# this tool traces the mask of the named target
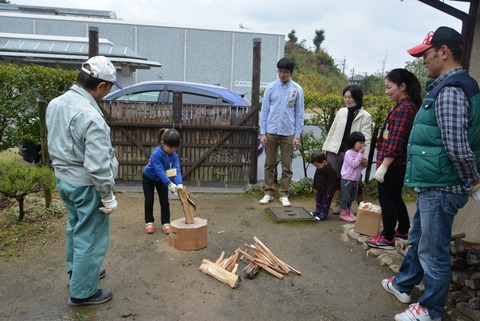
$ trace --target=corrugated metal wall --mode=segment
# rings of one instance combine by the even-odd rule
[[[163,66],[159,68],[153,68],[149,70],[139,70],[128,78],[124,78],[119,74],[119,79],[124,86],[147,80],[175,80],[197,82],[211,84],[219,84],[225,87],[245,92],[247,92],[250,99],[252,75],[253,38],[262,38],[261,71],[261,87],[276,79],[276,62],[283,56],[285,39],[283,34],[257,33],[243,30],[233,31],[200,29],[164,26],[134,23],[121,20],[97,19],[40,15],[16,14],[0,12],[0,32],[63,36],[88,37],[88,26],[95,26],[99,28],[99,37],[108,39],[117,46],[125,46],[134,50],[142,56],[151,60],[160,62]]]

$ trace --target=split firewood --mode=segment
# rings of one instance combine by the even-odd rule
[[[192,207],[191,203],[195,204],[190,200],[187,186],[182,187],[184,188],[178,189],[179,200],[180,199],[185,218],[185,223],[188,224],[193,224],[194,222],[193,205]]]
[[[240,249],[237,249],[231,259],[229,264],[225,267],[225,269],[234,273],[233,271],[235,267],[236,265],[238,269],[238,263],[237,263],[239,259],[240,255],[241,254],[237,251]]]
[[[271,274],[275,276],[280,279],[283,279],[284,275],[284,274],[278,272],[271,268],[266,264],[263,261],[256,259],[255,258],[254,262],[261,267]]]
[[[215,264],[221,264],[219,263],[223,260],[225,253],[223,250],[219,258],[216,260]]]
[[[211,276],[224,283],[228,285],[232,288],[237,288],[240,281],[240,278],[236,274],[231,272],[224,269],[218,265],[206,259],[203,259],[201,264],[199,268],[200,271]]]
[[[301,272],[295,269],[281,260],[272,253],[258,238],[254,237],[254,239],[260,246],[261,247],[267,251],[274,260],[281,266],[288,271],[289,270],[299,275],[301,275]]]
[[[244,277],[248,279],[253,279],[259,270],[259,265],[254,263],[252,260],[243,270]]]
[[[290,272],[293,272],[301,276],[301,272],[295,269],[275,256],[258,238],[254,237],[255,244],[244,244],[245,248],[253,253],[250,254],[245,251],[239,250],[237,252],[250,261],[250,264],[243,270],[245,278],[253,279],[253,278],[260,268],[262,268],[273,275],[280,279],[281,279]]]

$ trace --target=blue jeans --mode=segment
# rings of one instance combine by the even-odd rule
[[[413,288],[424,279],[425,291],[419,299],[419,304],[427,309],[431,319],[440,318],[444,312],[444,306],[447,298],[451,276],[450,245],[453,221],[456,214],[468,201],[469,195],[465,194],[456,194],[435,190],[430,190],[418,193],[417,206],[408,240],[411,245],[406,255],[399,272],[393,280],[394,287],[404,293],[410,294]]]
[[[349,180],[341,179],[341,196],[340,209],[348,209],[350,208],[353,201],[357,198],[359,181],[353,181]]]

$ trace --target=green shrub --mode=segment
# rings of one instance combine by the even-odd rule
[[[0,193],[9,198],[13,198],[17,200],[19,204],[19,211],[18,222],[22,221],[24,217],[24,202],[25,196],[31,193],[35,193],[40,191],[51,190],[55,189],[55,176],[53,172],[50,168],[41,166],[35,166],[14,160],[0,162]]]
[[[305,197],[313,195],[313,191],[312,186],[313,180],[310,178],[304,178],[298,181],[292,181],[289,186],[288,192],[290,197]],[[259,195],[259,196],[263,195],[265,188],[264,182],[252,185],[250,184],[246,186],[244,190],[248,194],[255,195]]]

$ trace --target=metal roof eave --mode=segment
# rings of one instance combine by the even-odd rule
[[[49,54],[45,54],[10,51],[0,51],[0,60],[13,59],[22,60],[22,63],[34,62],[39,64],[39,62],[57,65],[67,64],[68,65],[79,65],[88,59],[88,55],[71,55]],[[153,67],[162,67],[162,65],[158,62],[140,59],[126,58],[111,56],[107,56],[117,68],[121,68],[123,66],[127,66],[136,69],[149,69]]]

